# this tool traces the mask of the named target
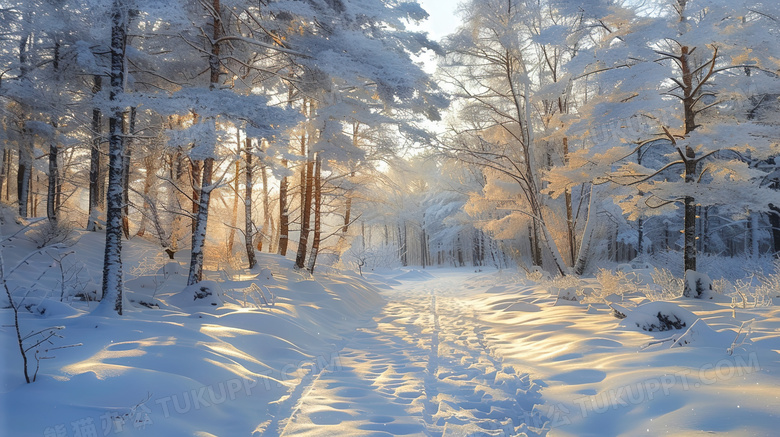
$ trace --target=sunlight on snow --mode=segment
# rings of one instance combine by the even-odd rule
[[[226,338],[235,337],[243,335],[254,335],[258,332],[239,328],[224,326],[209,324],[204,324],[199,331],[207,335],[216,337],[221,338]],[[243,308],[238,311],[244,310]],[[246,311],[250,311],[247,308]]]
[[[253,363],[260,364],[261,362],[254,357],[245,353],[234,346],[227,343],[217,342],[196,342],[196,347],[204,346],[216,354],[227,358],[243,360]]]
[[[114,350],[104,349],[86,360],[62,367],[62,370],[71,375],[76,375],[90,372],[94,373],[97,378],[101,380],[119,376],[125,372],[132,369],[132,367],[123,365],[111,364],[104,362],[108,360],[147,355],[145,351],[140,349]],[[124,344],[138,343],[136,342],[128,342]]]

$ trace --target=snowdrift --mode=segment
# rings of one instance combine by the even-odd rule
[[[26,304],[31,311],[20,311],[20,324],[24,333],[55,325],[66,327],[56,345],[83,344],[79,346],[50,352],[55,359],[41,361],[36,383],[25,384],[10,309],[1,309],[3,327],[0,332],[3,413],[0,417],[0,434],[10,436],[57,435],[118,435],[169,436],[202,435],[234,436],[260,434],[273,423],[276,412],[305,375],[333,363],[338,344],[385,304],[374,287],[357,276],[345,275],[316,276],[294,271],[291,261],[274,256],[260,255],[258,260],[262,268],[226,278],[224,272],[214,272],[208,280],[186,288],[186,269],[177,263],[152,262],[153,247],[142,242],[131,241],[125,244],[125,265],[142,266],[126,271],[127,306],[125,316],[101,317],[93,313],[97,303],[69,297],[70,305],[60,302],[55,273],[39,274],[48,269],[52,259],[44,254],[32,258],[28,271],[38,271],[35,282],[27,272],[9,279],[16,297],[27,293]],[[98,272],[101,259],[97,234],[86,234],[72,249],[86,270]],[[31,249],[21,239],[14,249],[3,252],[7,264],[12,264]]]

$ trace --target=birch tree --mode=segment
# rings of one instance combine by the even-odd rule
[[[110,45],[111,61],[109,100],[112,104],[109,122],[109,160],[108,183],[106,206],[107,213],[102,286],[102,298],[98,311],[105,313],[115,311],[118,315],[123,315],[122,251],[122,220],[123,214],[122,193],[124,146],[124,138],[122,130],[122,124],[124,109],[120,103],[124,91],[125,81],[125,48],[129,8],[126,0],[113,0],[111,15],[111,41]]]

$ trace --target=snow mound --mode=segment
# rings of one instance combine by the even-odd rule
[[[420,270],[411,270],[400,275],[394,277],[393,279],[401,281],[407,281],[424,280],[433,278],[433,275],[427,272]]]
[[[719,333],[715,331],[703,321],[701,319],[697,319],[682,335],[678,337],[670,347],[672,348],[690,345],[718,347],[724,347],[728,345],[730,335],[726,332]]]
[[[205,280],[187,287],[182,291],[172,295],[166,299],[167,303],[182,309],[193,307],[212,306],[217,307],[223,305],[223,300],[224,292],[220,284],[214,281]]]
[[[643,304],[631,310],[627,310],[621,307],[617,311],[626,316],[620,323],[624,328],[653,332],[676,330],[684,329],[691,326],[698,318],[696,315],[674,303],[668,302],[657,301]]]
[[[33,314],[46,318],[63,318],[70,317],[82,314],[83,312],[65,303],[52,299],[45,298],[41,299],[35,298],[28,298],[23,302],[22,306],[29,309]]]
[[[176,261],[169,261],[157,270],[157,274],[165,278],[175,275],[185,275],[186,273],[185,269],[183,268],[181,264]]]
[[[276,283],[273,273],[269,268],[265,267],[259,268],[256,266],[251,272],[256,273],[256,277],[255,277],[257,281],[263,284],[269,284]]]

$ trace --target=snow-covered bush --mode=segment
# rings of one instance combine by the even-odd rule
[[[621,278],[625,276],[625,272],[619,271],[613,273],[613,272],[604,268],[600,268],[595,276],[601,286],[603,295],[618,293],[618,289],[620,288]]]
[[[720,278],[712,281],[713,293],[720,295],[727,295],[735,292],[735,287],[728,279],[724,278]]]
[[[697,318],[693,313],[673,303],[667,302],[650,302],[639,306],[627,312],[626,317],[620,322],[621,326],[632,328],[637,328],[643,331],[654,332],[677,330],[683,329],[693,324]]]
[[[72,315],[75,310],[66,305],[56,301],[47,299],[32,299],[25,305],[26,295],[17,301],[12,294],[8,284],[8,276],[14,273],[16,267],[6,271],[3,256],[0,250],[0,285],[7,301],[8,307],[13,311],[13,326],[16,332],[16,339],[22,360],[24,378],[27,383],[35,382],[40,368],[40,361],[46,359],[52,359],[50,352],[58,349],[80,345],[53,347],[53,338],[64,338],[58,333],[65,328],[61,326],[54,326],[33,331],[24,335],[20,324],[19,315],[20,308],[24,308],[31,313],[47,317],[53,314],[63,314]],[[36,360],[35,365],[32,369],[32,359]]]
[[[668,269],[662,268],[661,269],[655,268],[651,274],[653,284],[649,287],[644,288],[645,294],[648,299],[652,301],[669,300],[676,298],[682,295],[683,287],[683,280],[674,276]]]
[[[548,288],[550,292],[556,294],[558,298],[570,301],[578,301],[581,299],[583,286],[583,281],[575,276],[569,275],[567,276],[558,276],[549,283]]]
[[[614,295],[619,296],[622,301],[624,295],[638,292],[641,285],[641,280],[634,272],[628,271],[616,271],[600,268],[596,275],[597,280],[601,286],[601,290],[596,290],[592,293],[593,301],[607,301],[609,296]]]
[[[739,279],[734,282],[732,297],[732,307],[738,306],[742,308],[768,306],[773,305],[773,298],[780,296],[780,272],[777,266],[775,272],[767,275],[760,272],[753,272],[745,278]]]
[[[732,280],[745,276],[745,272],[761,272],[774,270],[774,260],[772,256],[762,256],[757,259],[746,257],[737,258],[733,257],[703,253],[697,254],[697,271],[706,273],[712,278],[716,278],[723,277]]]
[[[225,294],[220,284],[214,281],[205,280],[187,287],[182,291],[171,296],[167,300],[168,303],[183,309],[191,307],[208,306],[221,306],[223,303],[223,298]]]
[[[74,252],[68,252],[64,253],[60,252],[57,255],[49,253],[58,269],[59,300],[62,302],[69,302],[73,300],[90,301],[98,301],[102,293],[101,287],[93,281],[93,279],[85,264],[75,256],[70,256]]]
[[[346,251],[341,255],[341,263],[347,268],[360,271],[370,271],[378,269],[382,269],[399,267],[398,246],[394,244],[362,247],[362,240],[357,241]]]
[[[740,303],[742,308],[746,308],[748,301],[748,296],[750,293],[750,288],[752,287],[753,277],[752,273],[748,278],[738,279],[734,282],[734,293],[732,297],[734,307]]]
[[[773,264],[773,272],[769,274],[765,274],[757,275],[758,284],[755,290],[755,298],[754,300],[757,306],[771,305],[773,303],[772,299],[780,296],[780,260],[775,260]]]
[[[545,273],[540,269],[538,270],[531,270],[527,272],[526,277],[529,280],[536,283],[541,283],[545,278]]]
[[[76,234],[72,223],[62,220],[43,220],[29,230],[26,235],[39,249],[45,247],[57,244],[64,245],[68,245],[72,244]]]
[[[707,274],[701,272],[690,270],[685,271],[683,296],[691,298],[690,297],[700,298],[705,294],[712,291],[712,281]]]

